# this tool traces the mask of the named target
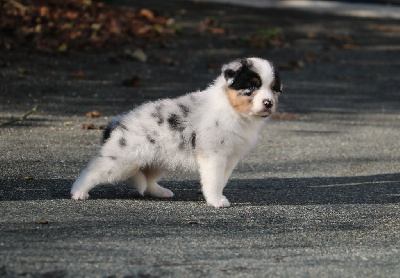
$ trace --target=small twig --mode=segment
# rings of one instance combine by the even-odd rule
[[[0,127],[11,124],[17,122],[22,122],[24,120],[30,115],[36,112],[37,110],[37,106],[35,106],[35,107],[19,118],[17,119],[11,120],[6,122],[0,123]]]

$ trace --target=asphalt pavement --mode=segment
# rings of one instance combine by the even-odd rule
[[[0,123],[22,115],[37,105],[38,111],[19,123],[0,127],[0,277],[400,277],[400,21],[387,18],[364,18],[310,13],[293,9],[257,8],[220,4],[148,0],[122,4],[155,9],[172,17],[183,27],[183,32],[166,47],[150,46],[145,50],[149,57],[161,56],[174,60],[173,65],[152,58],[144,63],[127,59],[120,52],[51,54],[31,51],[0,51]],[[272,60],[280,67],[283,86],[278,116],[269,120],[255,149],[240,162],[224,192],[232,206],[225,209],[215,209],[207,206],[200,192],[198,176],[181,173],[169,173],[161,183],[176,194],[171,200],[141,197],[128,183],[95,187],[88,202],[77,202],[70,199],[69,190],[74,180],[97,150],[101,139],[101,130],[80,129],[83,124],[106,125],[109,118],[129,110],[141,103],[163,97],[172,97],[206,87],[219,73],[220,66],[227,61],[244,56],[258,56]],[[277,45],[249,45],[248,37],[253,34],[265,34],[265,30],[280,32],[281,38]],[[216,28],[224,28],[224,33],[204,33],[201,28],[207,17],[212,18]],[[142,81],[139,87],[124,86],[122,81],[136,75]],[[85,113],[97,109],[103,114],[98,118],[86,118]],[[79,70],[85,74],[80,79],[72,76]]]

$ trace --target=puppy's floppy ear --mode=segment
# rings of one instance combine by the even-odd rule
[[[241,66],[241,64],[239,61],[235,61],[228,64],[223,65],[222,69],[222,73],[225,79],[228,83],[232,83],[237,73]]]
[[[230,69],[226,69],[223,73],[226,80],[230,79],[234,77],[236,73],[234,70]]]
[[[273,69],[274,80],[274,84],[272,89],[276,92],[281,93],[283,89],[283,85],[282,84],[279,70],[277,69],[273,63],[271,63],[272,71]]]

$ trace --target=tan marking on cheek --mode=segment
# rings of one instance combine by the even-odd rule
[[[232,107],[240,113],[247,114],[250,112],[253,105],[250,98],[244,96],[240,96],[236,90],[229,89],[225,90],[229,100]]]

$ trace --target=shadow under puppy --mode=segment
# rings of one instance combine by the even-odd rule
[[[97,156],[92,159],[72,186],[71,195],[74,200],[87,200],[89,190],[100,184],[131,180],[141,195],[148,195],[156,197],[173,197],[173,192],[157,184],[163,173],[170,170],[199,171],[204,196],[208,205],[216,207],[230,207],[228,199],[221,194],[234,168],[242,157],[256,144],[260,131],[267,117],[276,111],[279,93],[283,90],[278,72],[269,61],[259,58],[247,58],[234,61],[222,67],[222,73],[207,89],[172,99],[164,99],[144,104],[131,111],[112,120],[104,133],[104,142]]]

